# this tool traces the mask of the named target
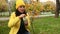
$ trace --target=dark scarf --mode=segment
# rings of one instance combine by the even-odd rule
[[[26,31],[27,31],[25,28],[24,22],[22,17],[21,19],[20,28],[18,32],[16,33],[18,34],[22,34]],[[20,13],[17,9],[15,13],[16,13],[16,16],[20,16],[21,14],[25,14],[26,16],[26,12],[24,10],[24,13]]]
[[[22,13],[20,13],[17,9],[15,13],[17,15],[15,16],[20,16],[21,14],[25,14],[26,16],[26,11],[25,11]]]

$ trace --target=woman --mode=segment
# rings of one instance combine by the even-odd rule
[[[9,33],[10,34],[29,34],[30,32],[30,22],[28,13],[25,12],[25,5],[23,1],[24,0],[16,0],[16,11],[11,14],[10,19],[8,25],[8,27],[12,28],[11,29]]]

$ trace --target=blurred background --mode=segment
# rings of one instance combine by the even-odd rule
[[[60,34],[60,26],[59,28],[60,24],[60,0],[24,0],[24,1],[26,5],[26,13],[27,11],[32,18],[30,19],[34,21],[30,21],[32,22],[31,25],[32,23],[31,28],[31,34]],[[0,34],[8,34],[10,29],[10,27],[9,29],[7,25],[8,23],[10,14],[15,11],[15,7],[16,3],[15,5],[15,0],[0,0]]]

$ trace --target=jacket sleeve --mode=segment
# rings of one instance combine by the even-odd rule
[[[29,14],[27,13],[28,24],[27,28],[30,30],[31,25],[30,18]]]
[[[8,27],[12,28],[10,27],[12,27],[20,20],[19,17],[13,17],[16,15],[12,14],[11,13],[10,19],[8,23]]]

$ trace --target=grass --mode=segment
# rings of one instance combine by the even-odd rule
[[[0,34],[8,34],[9,30],[8,25],[7,27],[8,21],[0,21]]]
[[[33,24],[34,26],[33,25],[34,29],[34,33],[37,34],[60,34],[60,18],[48,17],[45,17],[41,18],[37,18],[33,20]],[[8,23],[8,21],[0,21],[0,34],[8,34],[9,30],[10,30],[7,25]],[[31,31],[32,33],[32,28]]]
[[[37,34],[60,34],[60,18],[49,17],[46,17],[42,18],[34,19],[33,23],[34,27],[33,25],[34,29],[34,33]]]

